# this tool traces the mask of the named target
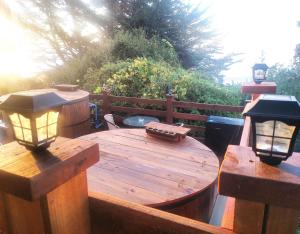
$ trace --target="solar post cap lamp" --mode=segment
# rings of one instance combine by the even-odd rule
[[[259,64],[255,64],[252,68],[252,72],[253,80],[256,84],[260,84],[262,82],[266,80],[266,76],[268,68],[269,68],[266,64],[262,63],[257,63]]]
[[[252,133],[253,137],[252,141],[252,149],[262,162],[272,165],[277,165],[291,156],[300,125],[300,108],[299,103],[294,96],[274,95],[264,94],[245,108],[243,114],[251,117]]]
[[[58,118],[62,105],[66,103],[66,100],[62,98],[53,92],[43,93],[31,91],[29,92],[20,92],[9,95],[7,99],[0,104],[0,109],[4,111],[8,114],[10,124],[12,126],[15,138],[18,143],[25,146],[28,149],[33,151],[46,149],[56,138],[58,134]]]

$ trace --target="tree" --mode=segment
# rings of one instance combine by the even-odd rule
[[[206,10],[197,5],[188,4],[178,0],[149,0],[145,1],[137,0],[127,0],[123,1],[115,0],[110,1],[103,1],[104,5],[113,16],[115,16],[114,25],[109,30],[112,35],[114,30],[121,27],[121,28],[129,30],[142,27],[145,31],[148,37],[152,37],[153,35],[157,35],[170,42],[175,49],[183,66],[188,69],[191,68],[198,69],[216,78],[221,78],[220,73],[222,70],[227,69],[230,65],[234,63],[232,55],[225,56],[221,56],[221,49],[218,45],[214,32],[210,28],[209,20],[205,16]]]
[[[279,94],[296,96],[297,99],[300,100],[300,73],[297,67],[291,65],[291,66],[287,67],[277,64],[276,64],[269,69],[268,75],[268,79],[272,81],[275,81],[277,85],[277,93]]]
[[[53,65],[64,63],[68,60],[82,56],[88,48],[95,46],[101,37],[113,37],[117,31],[121,29],[130,31],[135,28],[143,28],[150,39],[155,34],[161,38],[167,40],[175,48],[182,65],[186,68],[198,69],[216,78],[220,78],[220,72],[228,67],[234,62],[231,55],[222,57],[220,49],[209,24],[209,20],[205,16],[206,10],[197,5],[191,5],[179,0],[94,0],[89,2],[78,0],[38,0],[18,1],[13,4],[9,0],[5,0],[0,7],[7,15],[13,15],[13,18],[17,18],[18,22],[36,33],[47,41],[56,56],[50,56]],[[95,33],[86,33],[86,28],[95,28]]]

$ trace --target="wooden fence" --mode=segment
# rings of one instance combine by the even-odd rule
[[[191,128],[191,133],[203,133],[205,130],[204,124],[201,124],[207,121],[209,115],[203,114],[199,114],[187,113],[191,110],[197,110],[203,113],[209,111],[213,113],[223,112],[222,113],[228,112],[231,113],[241,113],[245,107],[241,106],[236,106],[226,105],[210,104],[180,101],[176,101],[172,95],[166,95],[166,99],[151,99],[131,97],[115,96],[111,95],[106,92],[101,93],[103,94],[95,95],[90,95],[90,100],[95,101],[100,101],[101,111],[101,115],[104,115],[108,113],[125,113],[131,115],[137,114],[154,116],[160,118],[164,122],[171,124],[182,121],[185,122],[185,126]],[[196,125],[190,123],[190,122],[199,122],[201,123]],[[129,104],[132,106],[125,106]],[[153,108],[155,105],[156,109]]]

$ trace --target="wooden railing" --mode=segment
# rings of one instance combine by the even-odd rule
[[[131,115],[137,114],[154,116],[160,118],[164,122],[171,124],[178,122],[185,122],[185,126],[191,128],[191,133],[199,132],[202,133],[204,132],[205,128],[203,123],[208,120],[208,115],[206,113],[209,111],[215,113],[241,113],[245,107],[241,106],[236,106],[226,105],[210,104],[180,101],[176,101],[172,95],[166,95],[166,99],[151,99],[131,97],[115,96],[111,95],[106,92],[101,93],[103,94],[95,95],[90,95],[90,101],[100,101],[101,110],[101,114],[104,115],[108,113],[123,113]],[[187,113],[191,110],[197,110],[205,114],[199,114]],[[126,106],[123,104],[129,104],[132,106]],[[198,122],[197,125],[192,122]]]
[[[206,223],[194,220],[156,209],[138,204],[130,202],[107,195],[98,193],[89,193],[90,209],[91,213],[92,233],[129,233],[133,234],[146,233],[185,234],[207,234],[211,233],[218,234],[233,234],[232,230],[225,229],[221,227],[217,227]]]

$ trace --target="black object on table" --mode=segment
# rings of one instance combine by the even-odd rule
[[[156,122],[160,122],[158,118],[151,116],[136,115],[134,116],[125,117],[123,120],[123,124],[126,126],[134,128],[144,128],[144,125],[148,123],[153,121]]]

